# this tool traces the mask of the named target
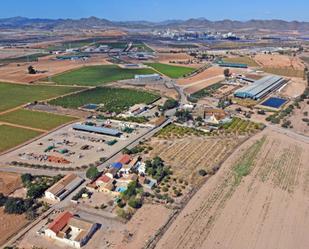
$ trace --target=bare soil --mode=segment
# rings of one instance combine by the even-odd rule
[[[9,195],[15,191],[16,190],[22,187],[22,185],[21,178],[19,174],[4,172],[0,172],[0,193],[2,193],[5,195]]]
[[[202,248],[221,249],[271,249],[275,248],[286,249],[296,248],[301,249],[308,248],[309,238],[306,232],[309,228],[309,215],[307,211],[309,203],[308,195],[309,191],[309,170],[307,166],[309,159],[309,145],[282,134],[270,130],[266,130],[249,140],[237,149],[235,153],[224,163],[219,172],[206,183],[190,201],[155,247],[159,249],[189,248],[194,249]]]

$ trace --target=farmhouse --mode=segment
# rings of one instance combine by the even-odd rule
[[[75,174],[72,173],[67,175],[55,184],[45,191],[45,197],[51,200],[61,201],[62,200],[67,196],[75,189],[85,180]]]
[[[270,93],[278,89],[286,83],[287,81],[283,78],[279,76],[266,76],[261,79],[256,81],[250,85],[235,91],[234,96],[241,98],[250,98],[256,100],[260,99],[266,96]]]
[[[63,243],[76,248],[80,248],[87,243],[87,242],[95,232],[98,228],[99,224],[89,222],[85,220],[76,217],[71,213],[66,211],[59,215],[48,227],[45,231],[45,235],[50,238],[55,239]]]
[[[99,134],[112,136],[119,137],[122,133],[119,131],[115,129],[106,128],[102,127],[98,127],[86,125],[76,124],[73,127],[74,130],[82,131],[86,132],[95,133]]]

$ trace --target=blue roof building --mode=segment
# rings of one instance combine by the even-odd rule
[[[122,167],[122,163],[118,162],[115,162],[111,164],[111,167],[116,168],[114,169],[120,170]]]

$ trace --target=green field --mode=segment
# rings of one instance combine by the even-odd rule
[[[39,53],[35,53],[37,54],[34,54],[23,56],[11,58],[8,58],[0,59],[0,64],[17,63],[31,62],[38,61],[39,58],[42,57],[49,55],[50,54]]]
[[[147,63],[147,65],[153,68],[163,74],[171,78],[180,78],[195,71],[197,69],[189,67],[177,66],[159,63]]]
[[[250,67],[257,67],[259,66],[252,58],[245,56],[247,57],[241,57],[225,58],[224,57],[223,62],[230,63],[236,63],[245,64],[249,66]]]
[[[291,67],[283,68],[276,68],[268,67],[264,67],[261,69],[265,72],[272,74],[288,77],[296,77],[303,78],[304,76],[304,71],[295,69]]]
[[[48,51],[61,50],[80,48],[91,44],[94,42],[94,39],[85,39],[87,40],[83,40],[69,41],[57,44],[49,46],[46,50]]]
[[[9,126],[5,125],[0,125],[0,152],[2,152],[25,142],[28,140],[33,138],[41,134],[40,132],[19,128]]]
[[[134,48],[132,49],[135,49],[139,52],[154,52],[153,50],[144,43],[134,43],[132,47]]]
[[[137,74],[151,74],[156,73],[151,69],[124,69],[119,67],[115,65],[106,65],[102,66],[91,66],[78,69],[73,71],[67,72],[57,76],[51,77],[51,81],[55,82],[56,84],[67,85],[76,85],[91,86],[95,86],[115,81],[129,79],[133,78]]]
[[[147,92],[128,89],[119,88],[97,87],[98,88],[88,90],[80,93],[60,98],[50,101],[50,104],[55,105],[61,106],[67,108],[77,108],[85,105],[90,103],[95,104],[101,104],[105,105],[99,110],[106,112],[114,112],[118,113],[129,108],[130,107],[135,104],[144,103],[151,103],[160,96]]]
[[[28,103],[28,102],[39,101],[55,97],[73,92],[81,89],[82,88],[68,87],[47,86],[35,85],[23,85],[19,84],[1,83],[0,81],[0,112]]]
[[[0,121],[26,126],[34,128],[37,128],[46,130],[50,130],[57,127],[61,125],[72,121],[76,119],[75,118],[67,116],[53,114],[49,113],[34,111],[32,111],[24,109],[20,109],[3,115],[0,115]]]

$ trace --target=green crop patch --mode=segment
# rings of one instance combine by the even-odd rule
[[[5,122],[20,125],[26,126],[39,129],[50,130],[59,126],[66,123],[67,123],[77,119],[72,117],[66,116],[53,114],[44,112],[32,111],[24,109],[20,109],[15,111],[7,113],[3,115],[0,115],[0,123],[1,121]]]
[[[82,89],[81,88],[69,87],[44,86],[40,85],[23,85],[19,84],[1,83],[0,81],[0,112],[31,102],[36,101],[40,101],[51,98],[77,91]]]
[[[147,65],[153,68],[163,74],[171,78],[179,78],[184,77],[189,74],[193,73],[196,69],[194,68],[189,67],[177,66],[159,63],[147,63]]]
[[[0,152],[10,149],[14,147],[40,135],[41,133],[36,131],[10,126],[4,125],[0,125]]]
[[[90,103],[95,104],[100,104],[102,107],[99,109],[104,112],[114,112],[119,113],[127,109],[135,104],[145,103],[147,104],[152,102],[159,98],[159,96],[155,94],[143,91],[139,91],[130,89],[118,88],[98,87],[80,93],[67,96],[63,97],[50,101],[50,104],[55,105],[61,106],[67,108],[78,108]]]
[[[51,76],[51,80],[57,84],[64,85],[72,85],[91,86],[95,86],[100,85],[111,82],[116,81],[134,78],[135,75],[144,74],[154,74],[155,72],[151,69],[129,69],[121,68],[116,65],[105,65],[101,66],[93,66],[85,67],[72,71],[68,72],[52,77]]]

